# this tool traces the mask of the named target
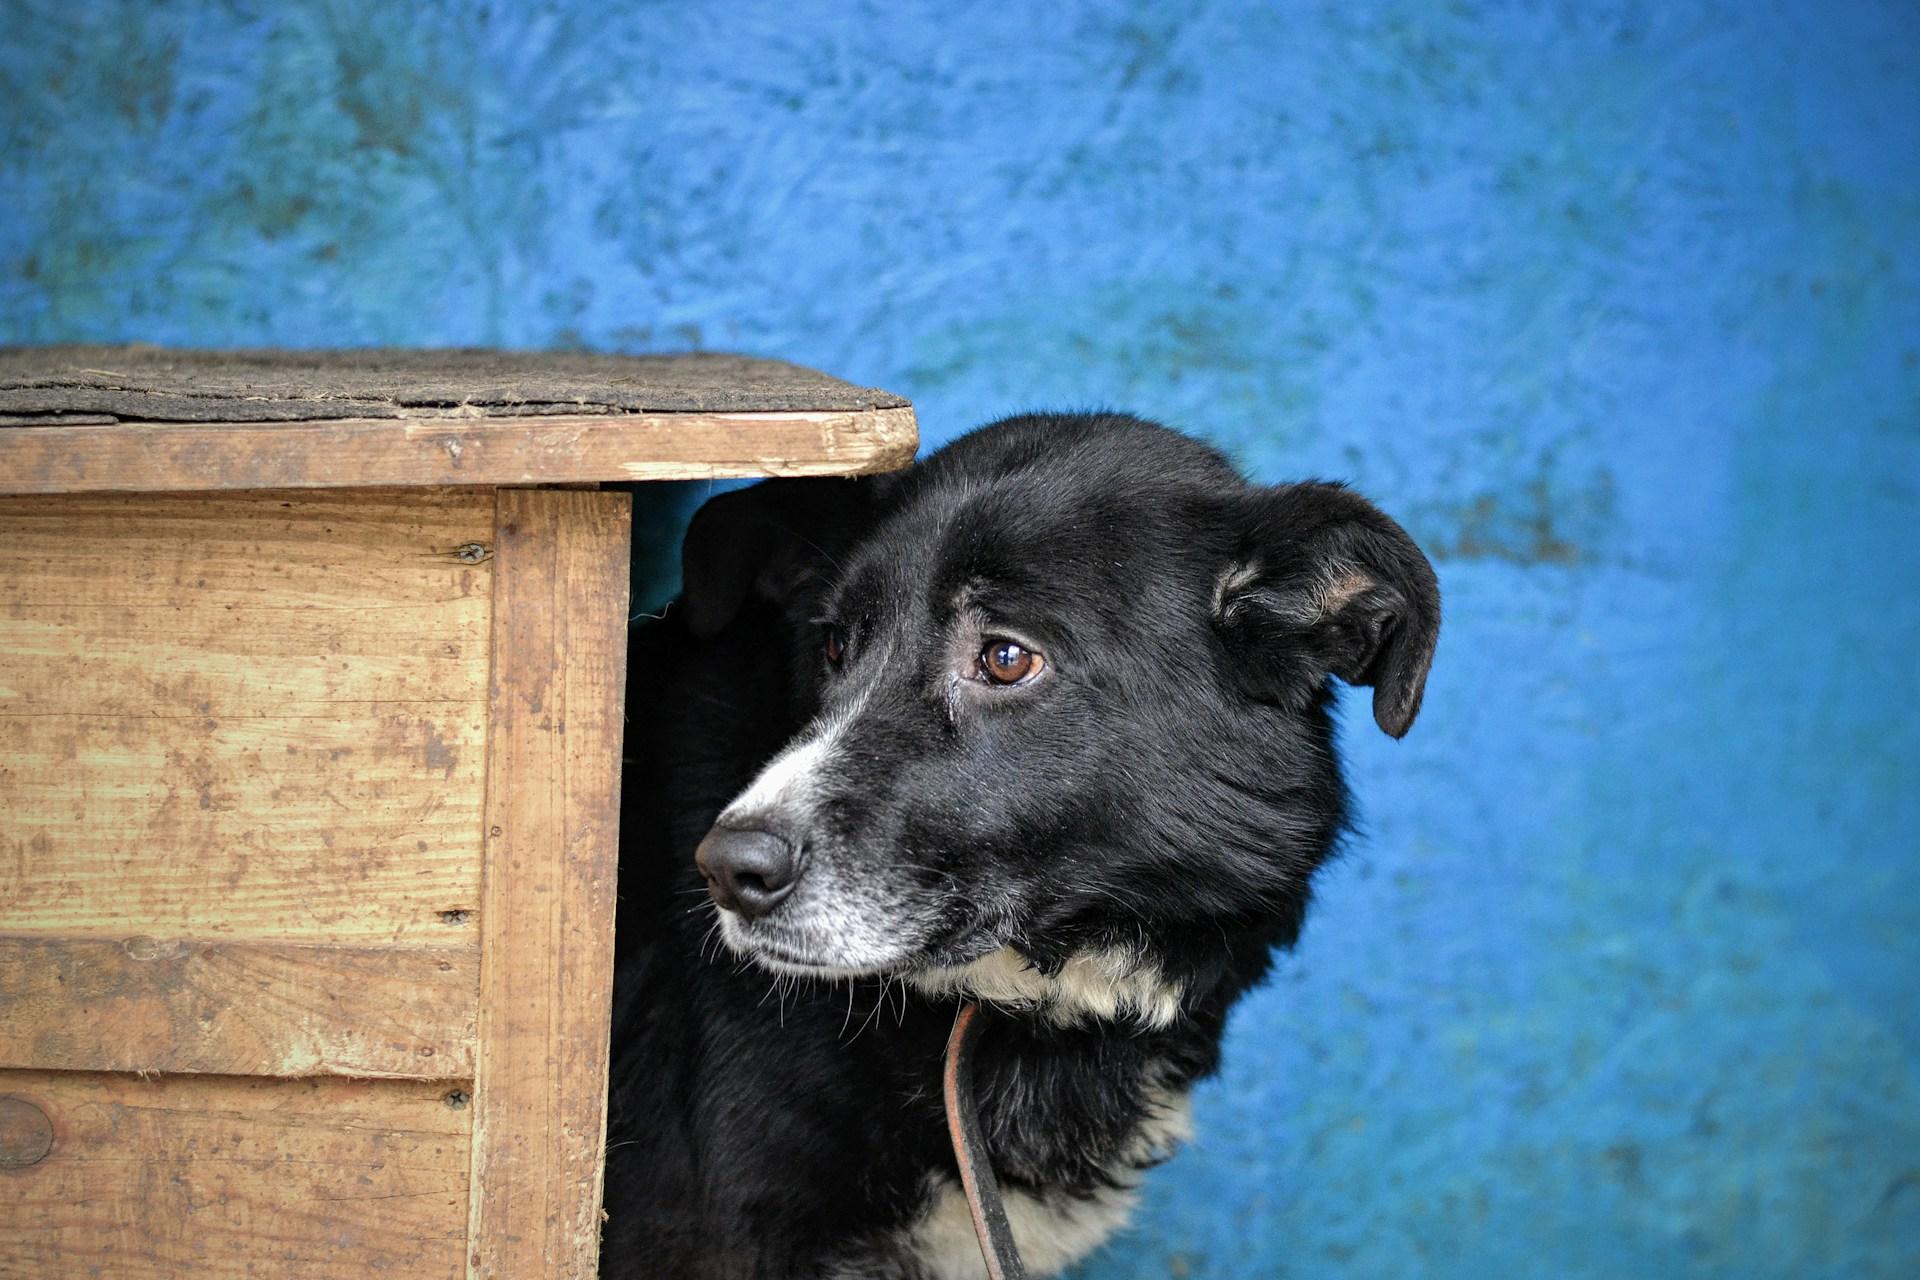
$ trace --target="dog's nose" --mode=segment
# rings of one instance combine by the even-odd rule
[[[707,882],[712,899],[723,908],[751,917],[765,916],[788,895],[799,875],[793,848],[785,839],[769,831],[715,826],[699,844],[694,861]]]

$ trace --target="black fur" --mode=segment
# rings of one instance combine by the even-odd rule
[[[605,1258],[608,1277],[919,1275],[900,1247],[936,1180],[954,1176],[939,1100],[939,1061],[958,1001],[895,979],[1011,947],[1047,975],[1093,947],[1134,956],[1181,989],[1177,1017],[1064,1020],[1019,1003],[996,1010],[977,1055],[981,1113],[1002,1186],[1055,1198],[1087,1195],[1130,1177],[1139,1128],[1164,1096],[1215,1070],[1227,1010],[1298,936],[1313,874],[1340,836],[1348,808],[1329,717],[1329,675],[1375,687],[1375,719],[1397,737],[1414,721],[1439,624],[1438,592],[1429,564],[1399,526],[1339,485],[1248,486],[1213,449],[1123,415],[1011,418],[963,438],[904,475],[856,481],[774,481],[709,502],[687,536],[683,601],[632,639]],[[804,790],[730,820],[771,827],[805,851],[794,894],[762,921],[732,921],[741,948],[822,967],[828,977],[779,978],[722,943],[692,852],[717,818],[791,740],[815,737],[837,725]],[[984,641],[1004,635],[1046,655],[1032,684],[999,689],[968,667]],[[844,652],[837,666],[822,656],[829,629]]]

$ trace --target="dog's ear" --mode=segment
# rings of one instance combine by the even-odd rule
[[[774,479],[712,497],[695,513],[683,542],[681,607],[686,625],[696,636],[709,637],[724,629],[753,598],[771,602],[787,601],[807,582],[816,581],[872,516],[882,476],[855,480],[832,478]]]
[[[1297,707],[1308,705],[1329,673],[1351,684],[1373,686],[1374,720],[1395,739],[1406,734],[1418,714],[1439,631],[1441,599],[1432,565],[1401,526],[1364,499],[1337,484],[1312,482],[1251,491],[1240,505],[1241,551],[1221,575],[1215,593],[1215,620],[1245,687],[1254,697]]]

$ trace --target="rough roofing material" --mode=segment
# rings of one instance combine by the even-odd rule
[[[129,421],[262,422],[370,418],[476,417],[671,412],[855,411],[906,406],[908,401],[887,392],[858,386],[782,361],[714,353],[638,356],[461,350],[190,351],[144,346],[0,347],[0,425]]]

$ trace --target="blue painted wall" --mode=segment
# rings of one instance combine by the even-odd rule
[[[1152,1179],[1137,1232],[1082,1268],[1082,1280],[1167,1276],[1888,1276],[1920,1274],[1920,556],[1920,14],[1911,3],[1046,4],[960,18],[952,4],[241,3],[4,3],[0,15],[0,338],[208,344],[473,344],[637,350],[719,347],[781,355],[913,396],[930,445],[1004,410],[1116,403],[1209,435],[1261,476],[1346,475],[1403,518],[1439,559],[1449,619],[1422,723],[1397,745],[1352,714],[1346,734],[1370,834],[1330,876],[1301,951],[1235,1021],[1226,1074],[1199,1099],[1200,1142]]]

